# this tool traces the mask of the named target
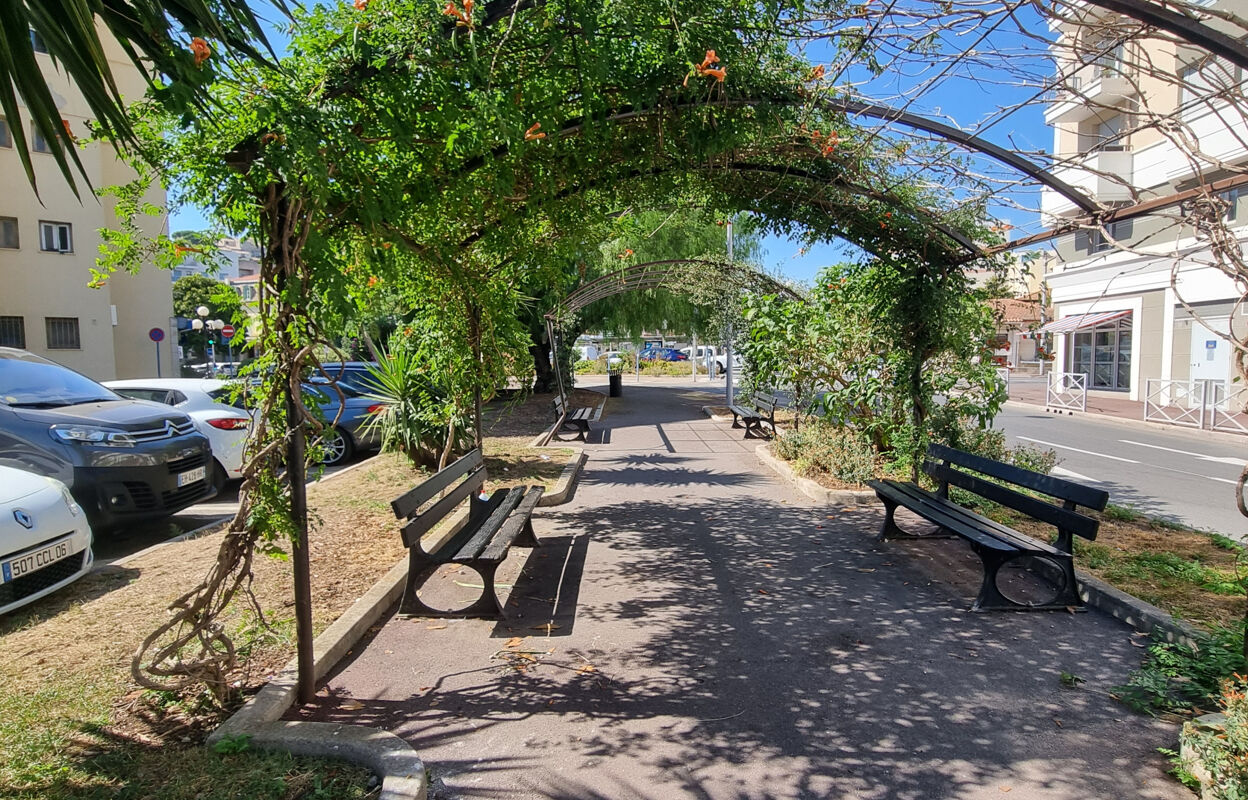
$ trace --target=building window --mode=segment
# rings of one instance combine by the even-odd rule
[[[40,232],[41,250],[48,252],[69,253],[73,252],[72,225],[67,223],[51,222],[40,221]]]
[[[12,148],[13,144],[12,139],[12,134],[9,128],[8,122],[4,118],[0,118],[0,148]]]
[[[1077,331],[1071,334],[1071,346],[1068,352],[1068,372],[1088,374],[1088,388],[1123,391],[1130,390],[1130,376],[1132,333],[1132,314],[1120,319],[1087,330]]]
[[[1227,204],[1223,219],[1228,222],[1232,222],[1236,220],[1238,215],[1238,202],[1241,196],[1242,191],[1239,187],[1221,193],[1217,196]]]
[[[0,316],[0,346],[25,349],[26,343],[24,325],[24,318],[20,316]]]
[[[32,28],[29,33],[32,49],[37,53],[48,53],[48,51],[46,43],[40,34]]]
[[[19,249],[18,219],[10,217],[0,217],[0,248],[7,249]]]
[[[46,317],[45,321],[47,340],[47,349],[51,350],[58,349],[76,350],[81,348],[78,317]]]
[[[1238,89],[1240,81],[1240,68],[1225,59],[1209,57],[1181,69],[1180,100],[1179,115],[1182,120],[1189,120],[1201,116],[1211,109],[1210,101],[1215,98],[1226,98],[1230,91]]]
[[[1112,250],[1116,247],[1115,242],[1126,242],[1131,239],[1133,228],[1133,220],[1128,219],[1109,223],[1104,226],[1105,230],[1099,228],[1087,231],[1077,231],[1075,235],[1076,239],[1076,250],[1085,251],[1090,255]]]
[[[45,153],[51,153],[52,150],[48,141],[32,122],[31,129],[32,134],[31,139],[31,147],[34,152]]]

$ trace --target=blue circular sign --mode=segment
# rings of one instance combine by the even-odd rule
[[[165,333],[163,329],[158,327],[155,327],[149,330],[149,338],[154,342],[161,342],[165,337]]]

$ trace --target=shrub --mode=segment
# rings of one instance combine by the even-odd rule
[[[877,457],[871,442],[864,434],[849,428],[839,427],[817,418],[799,432],[787,431],[776,440],[775,447],[778,456],[793,463],[796,472],[807,476],[828,475],[846,484],[860,484],[878,475]]]
[[[1114,688],[1115,693],[1124,704],[1138,711],[1174,710],[1205,706],[1217,695],[1223,682],[1245,668],[1243,653],[1243,629],[1218,629],[1200,640],[1195,648],[1186,644],[1155,639],[1144,664],[1130,675],[1126,684]]]
[[[1223,682],[1217,701],[1225,718],[1218,732],[1203,731],[1191,722],[1185,723],[1181,738],[1209,774],[1200,796],[1217,800],[1248,800],[1248,679],[1238,674]]]
[[[1018,467],[1047,475],[1056,467],[1058,460],[1055,450],[1024,445],[1020,445],[1009,450],[1011,462]]]

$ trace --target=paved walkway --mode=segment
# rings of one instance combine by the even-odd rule
[[[1127,627],[1098,613],[973,614],[966,611],[977,587],[963,547],[950,541],[906,545],[874,542],[878,512],[817,508],[759,464],[738,431],[701,417],[705,385],[640,384],[611,401],[573,503],[541,510],[534,521],[544,547],[517,551],[506,565],[516,577],[509,621],[392,619],[333,676],[314,707],[291,716],[386,727],[414,744],[433,772],[433,798],[896,798],[907,800],[942,798],[1191,798],[1166,775],[1155,747],[1174,747],[1178,729],[1126,711],[1105,695],[1137,665],[1143,652]],[[1061,688],[1062,671],[1086,680],[1077,691]],[[469,570],[447,583],[478,580]]]

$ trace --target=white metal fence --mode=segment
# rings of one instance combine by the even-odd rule
[[[1248,401],[1248,387],[1231,387],[1225,381],[1211,380],[1187,380],[1147,379],[1144,412],[1144,420],[1179,426],[1244,434],[1248,434],[1248,416],[1245,412]]]
[[[1086,412],[1087,402],[1087,373],[1051,372],[1047,386],[1045,407],[1066,410],[1077,410]]]

